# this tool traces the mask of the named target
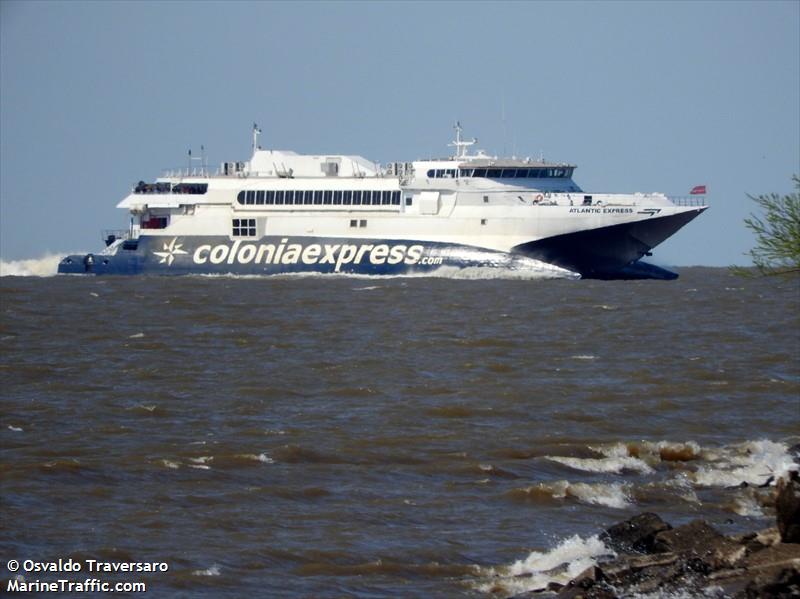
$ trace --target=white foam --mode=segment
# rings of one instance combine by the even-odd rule
[[[523,560],[519,560],[506,567],[486,569],[482,571],[490,580],[482,582],[477,588],[483,592],[493,592],[499,589],[505,593],[514,595],[544,588],[551,582],[565,584],[587,568],[597,563],[597,559],[604,556],[610,557],[615,555],[596,535],[584,540],[577,535],[563,541],[553,549],[545,552],[532,552]]]
[[[629,508],[632,503],[629,493],[630,485],[623,483],[572,483],[566,480],[559,480],[536,484],[523,490],[533,494],[548,494],[555,499],[571,498],[588,505],[601,505],[617,509]]]
[[[215,564],[210,567],[204,570],[194,570],[191,575],[198,576],[220,576],[221,572],[220,567]]]
[[[601,473],[620,473],[626,470],[638,472],[644,474],[651,474],[654,470],[648,464],[640,459],[628,456],[622,457],[592,458],[578,458],[554,456],[546,456],[546,459],[556,462],[577,470]]]
[[[136,339],[145,337],[145,334],[142,332],[140,332],[129,336],[128,338],[132,339]]]
[[[17,427],[12,425],[8,425],[8,429],[14,432],[23,432],[23,430],[21,427]]]
[[[748,517],[764,517],[764,512],[754,496],[748,494],[746,495],[738,495],[734,497],[732,509],[733,512],[741,516]]]
[[[165,459],[162,459],[161,462],[164,466],[170,469],[177,469],[179,468],[179,464],[173,461]]]
[[[587,504],[601,505],[617,509],[624,509],[632,505],[632,501],[628,492],[629,485],[621,483],[604,484],[600,483],[571,483],[567,489],[567,495]]]
[[[56,276],[59,262],[65,254],[49,254],[42,257],[29,259],[6,261],[0,260],[0,276],[32,276],[41,277]]]
[[[256,461],[263,463],[270,464],[274,464],[274,459],[268,456],[264,452],[259,454],[240,454],[239,457]]]
[[[508,280],[570,279],[580,279],[580,274],[544,263],[538,263],[542,266],[525,268],[510,268],[503,266],[494,267],[490,266],[470,267],[459,268],[461,267],[442,266],[429,273],[421,273],[405,275],[411,277],[427,277],[444,278],[460,280],[491,280],[495,279]]]
[[[702,456],[711,463],[700,466],[697,471],[689,475],[691,480],[698,486],[713,487],[726,487],[737,486],[743,483],[754,485],[765,484],[772,476],[773,481],[785,475],[790,471],[798,469],[798,465],[789,454],[786,445],[767,440],[750,441],[737,445],[724,447],[716,450],[710,449],[702,451]]]
[[[443,278],[461,280],[490,280],[494,279],[509,280],[570,279],[581,279],[580,274],[554,265],[532,259],[513,256],[506,259],[503,263],[498,262],[494,267],[489,265],[469,267],[441,266],[431,271],[386,275],[367,274],[342,272],[334,273],[308,272],[265,274],[206,273],[188,275],[203,278],[259,279],[264,278],[314,278],[318,277],[375,280],[418,278]]]

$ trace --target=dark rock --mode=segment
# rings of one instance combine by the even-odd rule
[[[671,530],[671,526],[654,513],[642,513],[630,519],[612,526],[600,535],[600,539],[608,546],[618,553],[627,553],[634,552],[647,553],[652,551],[656,535],[662,532]]]
[[[763,549],[748,556],[740,565],[751,571],[756,571],[766,568],[775,567],[782,569],[793,565],[800,566],[800,544],[779,543]]]
[[[604,581],[605,577],[601,569],[596,566],[590,567],[560,589],[557,595],[558,599],[616,599],[617,595]]]
[[[800,479],[797,472],[790,472],[789,477],[778,480],[776,499],[776,516],[777,524],[783,543],[800,543]]]
[[[796,567],[782,569],[775,577],[770,580],[764,580],[757,578],[751,581],[745,589],[745,596],[749,599],[786,599],[800,597],[800,572]]]
[[[699,520],[671,530],[659,533],[656,537],[654,544],[653,551],[657,553],[678,553],[691,570],[702,572],[705,568],[712,569],[733,567],[746,556],[747,550],[745,545],[721,534],[704,521]]]
[[[717,531],[706,522],[702,520],[695,520],[685,525],[669,530],[657,533],[653,545],[653,551],[657,553],[665,553],[669,552],[680,553],[689,553],[698,555],[707,553],[710,545],[716,543],[725,538],[722,534]]]

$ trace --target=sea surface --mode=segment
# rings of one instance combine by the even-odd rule
[[[230,277],[126,278],[0,277],[0,580],[5,591],[8,560],[98,559],[113,562],[166,562],[168,572],[95,575],[104,580],[146,581],[149,597],[505,597],[567,578],[609,553],[596,535],[608,526],[643,511],[655,511],[674,525],[703,517],[725,534],[771,526],[774,518],[757,486],[796,466],[789,448],[800,441],[800,279],[744,278],[717,268],[684,268],[678,281],[589,281],[501,278],[473,273],[475,278]],[[80,576],[18,572],[26,581],[88,578],[85,568]]]

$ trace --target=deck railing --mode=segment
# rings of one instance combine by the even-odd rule
[[[702,206],[707,205],[707,197],[704,195],[691,195],[687,196],[668,196],[668,199],[677,206]]]

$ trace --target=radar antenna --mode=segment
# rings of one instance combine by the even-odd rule
[[[477,138],[474,138],[470,141],[462,141],[461,136],[462,128],[458,120],[453,128],[456,130],[456,139],[448,145],[456,148],[454,157],[459,159],[467,157],[466,151],[468,147],[477,143]]]

